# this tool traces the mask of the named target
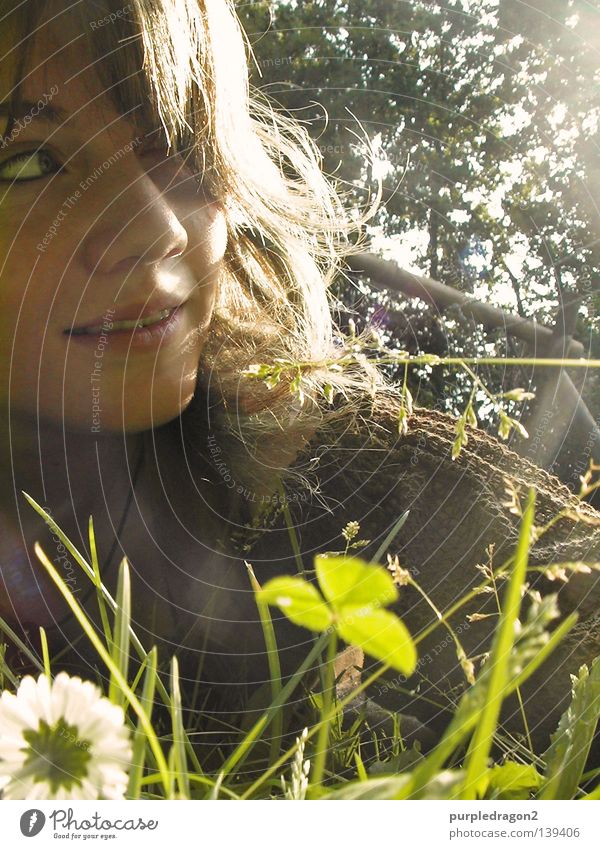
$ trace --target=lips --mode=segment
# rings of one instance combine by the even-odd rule
[[[125,320],[115,321],[109,315],[102,324],[94,325],[90,325],[85,327],[73,328],[69,331],[69,335],[97,335],[102,332],[108,334],[121,331],[142,329],[160,323],[172,315],[176,308],[162,310],[151,315],[137,320]]]
[[[181,303],[169,304],[154,304],[150,303],[116,309],[108,308],[104,315],[94,318],[88,322],[65,329],[64,333],[71,336],[92,335],[97,335],[102,332],[107,334],[146,328],[165,321],[177,310]]]

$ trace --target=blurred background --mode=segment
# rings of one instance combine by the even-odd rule
[[[598,133],[600,118],[600,0],[348,0],[258,0],[236,6],[253,52],[252,83],[305,126],[321,152],[324,169],[360,209],[383,181],[383,206],[367,230],[372,243],[352,263],[351,273],[334,284],[339,326],[376,327],[390,348],[452,356],[599,358],[600,176]],[[530,433],[528,441],[514,434],[510,446],[537,464],[555,472],[575,492],[590,461],[600,462],[600,376],[596,369],[478,366],[477,373],[493,393],[520,387],[536,392],[536,399],[511,407]],[[458,414],[466,407],[472,383],[466,374],[445,366],[410,368],[410,385],[417,404]],[[495,433],[499,425],[492,405],[479,393],[480,425]],[[375,158],[366,156],[365,136],[370,140]]]

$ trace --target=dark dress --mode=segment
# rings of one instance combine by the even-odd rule
[[[184,686],[217,693],[221,711],[250,699],[261,705],[257,692],[268,692],[264,644],[244,561],[251,563],[261,584],[276,574],[295,574],[299,568],[286,519],[287,512],[304,569],[310,574],[315,553],[345,549],[341,529],[350,521],[360,522],[359,538],[372,541],[357,553],[366,560],[372,557],[399,517],[408,511],[407,520],[388,550],[415,578],[438,610],[444,611],[483,580],[479,566],[491,563],[496,569],[515,548],[520,520],[507,506],[507,478],[525,499],[529,486],[536,489],[536,524],[541,526],[569,506],[572,516],[562,518],[531,549],[531,566],[570,561],[600,561],[600,513],[580,502],[555,478],[543,472],[483,432],[471,431],[468,444],[456,460],[451,458],[455,422],[446,415],[419,409],[411,416],[407,435],[397,433],[398,401],[392,393],[372,405],[369,400],[355,417],[342,416],[325,421],[283,475],[285,499],[276,491],[258,521],[249,522],[251,493],[247,488],[237,502],[236,522],[225,525],[224,538],[199,559],[197,576],[184,575],[161,594],[162,613],[158,624],[138,634],[147,648],[158,641],[164,669],[172,653],[178,653]],[[557,592],[562,616],[576,609],[580,619],[567,638],[521,690],[534,747],[542,751],[570,697],[570,676],[600,653],[599,573],[575,575],[568,583],[551,582],[538,572],[528,578],[541,593]],[[447,629],[441,624],[419,646],[419,665],[413,678],[393,688],[379,684],[370,695],[381,705],[414,717],[439,733],[468,682]],[[481,593],[450,619],[476,674],[481,657],[488,651],[496,617],[496,597]],[[74,622],[49,635],[53,651],[76,639],[75,649],[67,651],[60,666],[91,677],[91,666],[102,677],[102,665]],[[292,625],[273,611],[284,676],[295,670],[312,646],[313,635]],[[414,588],[402,587],[397,611],[415,638],[436,619],[432,609]],[[508,700],[502,716],[508,730],[518,736],[524,731],[522,718],[514,700]],[[140,587],[134,586],[134,619],[145,622]],[[227,490],[227,484],[215,474],[213,481]],[[471,621],[472,614],[493,614]],[[213,600],[207,605],[208,589]]]

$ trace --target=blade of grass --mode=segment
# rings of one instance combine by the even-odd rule
[[[167,799],[172,800],[176,800],[175,789],[175,777],[176,773],[175,752],[175,747],[171,746],[168,753],[168,767],[170,780],[170,784]]]
[[[37,658],[23,641],[18,636],[14,631],[2,617],[0,617],[0,631],[10,638],[10,639],[40,672],[44,672],[43,663]]]
[[[92,568],[74,545],[68,538],[56,523],[54,519],[30,496],[25,492],[22,493],[30,505],[43,519],[52,531],[67,548],[76,561],[91,580],[94,582],[94,573]]]
[[[96,595],[102,624],[107,645],[111,645],[112,641],[112,632],[109,621],[108,616],[105,598],[102,592],[102,584],[96,544],[95,533],[92,516],[89,516],[88,531],[92,564],[91,564],[94,577],[93,581],[96,587]]]
[[[120,563],[117,590],[117,605],[115,614],[114,633],[111,649],[111,655],[114,665],[119,671],[123,679],[127,680],[128,674],[130,641],[129,640],[129,630],[131,619],[131,588],[128,561],[125,557]],[[111,675],[109,687],[109,699],[115,704],[124,707],[125,699],[116,679]]]
[[[582,782],[587,782],[599,777],[600,777],[600,767],[597,767],[585,772],[581,779]]]
[[[40,545],[36,543],[34,549],[37,556],[48,572],[50,576],[69,605],[83,630],[110,672],[116,679],[131,706],[141,721],[165,788],[170,799],[170,789],[171,785],[169,771],[157,737],[147,715],[135,694],[130,689],[120,670],[114,663],[109,653],[95,632],[94,628],[72,593],[47,557]]]
[[[328,751],[330,725],[336,711],[332,711],[335,694],[335,679],[334,664],[337,648],[337,635],[335,629],[331,627],[331,632],[328,637],[327,654],[325,668],[325,687],[323,693],[323,704],[321,721],[316,746],[316,751],[313,761],[311,784],[317,791],[322,783]]]
[[[173,740],[175,775],[181,798],[190,800],[190,789],[184,743],[184,731],[180,688],[178,662],[176,656],[172,656],[171,665],[171,713]]]
[[[296,532],[291,517],[288,505],[288,500],[280,477],[278,479],[278,490],[281,501],[283,514],[285,519],[292,548],[295,558],[299,575],[306,577],[304,564],[301,553]]]
[[[5,643],[0,646],[0,690],[5,689],[5,683],[4,678],[6,678],[16,690],[18,687],[18,680],[6,663],[5,656],[6,649],[7,647]]]
[[[277,712],[289,698],[305,673],[320,654],[325,645],[328,638],[328,634],[323,634],[316,642],[303,662],[296,672],[282,688],[277,699],[269,706],[265,712],[250,730],[243,740],[225,762],[221,769],[221,773],[226,777],[231,773],[234,768],[241,766],[251,752],[255,742],[263,731],[269,724]]]
[[[132,758],[126,797],[130,799],[139,799],[142,782],[142,774],[144,769],[146,745],[147,739],[141,721],[139,717],[134,735],[132,751]],[[152,713],[157,675],[157,650],[154,646],[145,659],[139,671],[145,666],[144,683],[140,702],[150,721]]]
[[[365,767],[359,752],[358,751],[354,753],[354,759],[357,770],[357,774],[360,781],[368,781],[368,775]]]
[[[379,563],[382,558],[405,523],[408,517],[410,511],[406,510],[394,524],[383,542],[373,557],[373,562]]]
[[[530,488],[522,518],[513,570],[504,598],[499,624],[496,630],[488,663],[490,672],[486,696],[482,711],[465,760],[465,774],[463,790],[463,798],[467,799],[478,793],[482,794],[485,790],[482,783],[487,769],[487,761],[493,742],[504,694],[508,680],[509,662],[516,636],[515,625],[521,606],[521,590],[526,576],[535,507],[535,491]]]
[[[131,689],[135,692],[138,690],[139,683],[146,668],[146,664],[147,662],[146,657],[140,665],[138,670],[132,683],[131,684]],[[157,647],[153,647],[154,649]]]
[[[600,711],[600,658],[596,658],[589,671],[586,665],[582,666],[577,677],[573,676],[572,701],[560,720],[557,731],[552,736],[551,744],[544,756],[546,764],[544,784],[539,793],[539,799],[555,799],[562,800],[575,798],[579,791],[579,786],[592,743]]]
[[[276,702],[281,692],[281,670],[277,643],[268,605],[261,602],[257,594],[262,589],[256,578],[251,564],[245,561],[251,585],[253,590],[265,641],[270,677],[272,703]],[[283,711],[278,711],[273,720],[272,734],[269,761],[273,762],[278,756],[280,751],[283,732]]]
[[[211,791],[210,796],[210,800],[218,800],[222,787],[224,775],[221,772],[218,776],[216,781]]]
[[[49,682],[51,682],[51,670],[49,653],[46,633],[44,628],[41,626],[39,626],[40,638],[42,650],[43,661],[45,673],[47,677]]]
[[[33,499],[26,492],[22,492],[26,499],[33,508],[59,538],[90,580],[98,587],[103,597],[114,614],[117,608],[116,602],[102,582],[98,573],[98,584],[92,567],[88,564],[68,537],[64,534],[50,515]],[[147,653],[132,627],[130,625],[129,632],[130,641],[139,657],[142,661]],[[37,658],[33,655],[8,626],[6,626],[11,637],[27,654],[35,665],[43,672],[43,667]],[[202,773],[202,769],[192,745],[186,733],[186,748],[192,764],[197,773]],[[170,698],[168,692],[159,675],[156,684],[156,689],[164,705],[170,707]],[[0,617],[0,629],[5,626],[3,621]]]
[[[592,791],[586,795],[582,797],[582,801],[589,801],[600,800],[600,784]]]
[[[209,778],[203,775],[197,775],[190,772],[189,777],[190,783],[200,784],[206,787],[210,788],[210,799],[217,799],[220,792],[232,800],[241,800],[240,796],[230,789],[219,784],[219,777],[216,782]],[[142,779],[142,785],[144,786],[160,782],[160,775],[156,773],[147,776]],[[217,792],[215,796],[215,788]]]

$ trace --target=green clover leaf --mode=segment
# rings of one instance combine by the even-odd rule
[[[398,591],[389,572],[380,567],[370,564],[359,558],[346,556],[329,556],[317,555],[314,560],[318,583],[323,594],[336,611],[346,607],[363,607],[367,605],[375,607],[383,607],[398,600]]]
[[[324,631],[331,626],[347,644],[359,646],[367,653],[405,674],[411,674],[416,667],[417,655],[414,643],[406,627],[395,614],[380,608],[397,600],[398,591],[388,571],[380,566],[346,555],[317,555],[314,560],[317,578],[325,600],[316,587],[299,577],[283,576],[269,580],[257,594],[257,601],[277,607],[293,622],[314,631]]]
[[[320,594],[316,588],[301,578],[289,576],[282,576],[269,580],[257,594],[257,598],[260,602],[277,607],[294,623],[315,631],[324,631],[331,625],[333,618],[332,612],[324,602]]]
[[[359,608],[344,608],[342,615],[337,623],[337,631],[341,638],[351,645],[360,646],[364,652],[408,675],[414,671],[417,661],[416,648],[406,627],[396,615],[387,611],[366,606]]]

